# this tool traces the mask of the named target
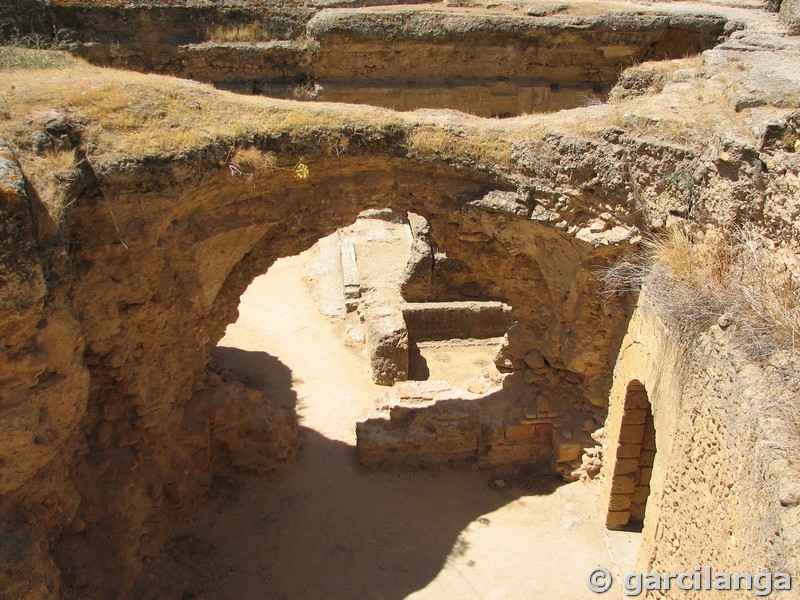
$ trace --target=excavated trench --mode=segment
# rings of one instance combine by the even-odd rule
[[[290,172],[260,179],[257,186],[219,166],[227,151],[179,165],[155,162],[105,176],[103,191],[90,192],[74,208],[71,260],[86,270],[72,285],[86,346],[82,351],[90,372],[87,414],[81,418],[87,459],[72,479],[74,487],[40,488],[40,493],[57,499],[58,514],[76,515],[53,549],[65,589],[75,596],[110,597],[115,589],[130,587],[138,570],[161,554],[166,514],[189,514],[231,469],[266,472],[290,465],[298,458],[298,428],[295,413],[270,399],[270,392],[208,370],[212,349],[235,318],[240,296],[278,257],[295,255],[352,221],[362,209],[389,205],[394,212],[424,215],[436,240],[452,259],[462,261],[487,298],[506,300],[518,322],[500,359],[509,381],[502,389],[401,409],[370,422],[360,434],[359,457],[364,464],[405,465],[477,463],[487,466],[545,463],[565,474],[578,472],[582,447],[595,444],[588,434],[602,425],[610,376],[605,357],[615,354],[629,312],[626,299],[603,303],[591,270],[630,250],[638,232],[621,205],[616,214],[578,212],[564,203],[541,215],[532,215],[529,196],[495,179],[385,155],[385,132],[351,146],[348,157],[329,155],[310,140],[290,139],[282,154],[303,153],[314,169],[314,179],[297,180]],[[375,344],[395,355],[394,330],[378,329]],[[549,219],[562,210],[564,230],[552,229]],[[449,535],[437,539],[435,564]],[[437,282],[416,280],[418,294]],[[114,222],[102,206],[112,197]],[[460,423],[454,427],[450,408],[457,407]],[[585,153],[572,147],[576,159]]]
[[[629,295],[603,295],[597,271],[636,251],[643,234],[707,210],[709,224],[730,208],[719,197],[742,199],[765,192],[773,176],[758,153],[795,152],[774,137],[776,125],[753,113],[764,132],[756,149],[718,133],[724,148],[688,186],[670,183],[699,164],[699,150],[601,121],[602,131],[587,137],[557,128],[531,135],[509,128],[502,152],[481,154],[469,146],[490,122],[444,111],[425,111],[410,116],[332,103],[366,104],[408,110],[454,108],[483,118],[556,111],[604,99],[624,68],[647,60],[678,58],[713,47],[736,28],[727,17],[646,10],[619,13],[573,13],[556,5],[496,14],[470,7],[453,12],[437,6],[327,8],[51,4],[50,25],[70,27],[79,42],[75,52],[95,63],[213,83],[231,91],[320,101],[320,104],[245,99],[192,84],[162,79],[109,81],[131,97],[156,80],[181,107],[143,103],[157,120],[172,112],[257,111],[259,123],[224,120],[228,129],[217,138],[203,130],[198,142],[170,153],[114,149],[97,161],[78,134],[72,137],[87,161],[61,230],[46,218],[11,149],[0,154],[11,184],[2,189],[10,236],[0,249],[12,259],[7,293],[14,301],[4,325],[14,356],[12,376],[0,384],[13,400],[6,439],[9,459],[0,463],[3,514],[15,515],[0,534],[11,540],[0,589],[12,598],[119,598],[136,583],[138,597],[195,596],[183,576],[216,588],[248,559],[235,542],[256,530],[258,552],[271,553],[270,535],[290,540],[292,518],[309,516],[311,535],[325,541],[320,549],[294,542],[271,565],[247,562],[244,592],[260,598],[271,577],[287,577],[286,597],[301,597],[314,569],[341,570],[338,553],[355,559],[363,585],[339,573],[335,588],[317,597],[404,597],[432,582],[431,596],[458,588],[457,598],[544,589],[548,597],[579,598],[578,588],[553,587],[541,573],[509,574],[502,589],[476,589],[458,570],[474,568],[465,529],[508,504],[517,515],[498,512],[499,531],[511,536],[522,528],[535,538],[528,509],[548,514],[547,500],[574,507],[568,520],[545,524],[548,532],[538,550],[551,554],[556,569],[561,557],[550,540],[581,525],[589,512],[593,553],[604,525],[609,529],[641,529],[646,565],[675,568],[670,559],[703,557],[711,524],[697,520],[746,514],[746,502],[718,502],[719,485],[704,493],[685,444],[702,439],[710,460],[743,499],[762,475],[754,463],[726,470],[751,442],[733,434],[729,444],[716,444],[734,405],[714,403],[734,379],[685,364],[667,328]],[[340,420],[315,433],[297,422],[299,382],[269,348],[238,349],[223,346],[226,328],[236,328],[240,298],[260,275],[293,261],[341,228],[358,226],[360,213],[378,208],[399,215],[411,236],[405,270],[391,294],[352,278],[348,260],[359,244],[336,246],[345,311],[349,300],[357,305],[372,383],[393,386],[374,410],[363,410],[357,430],[342,433]],[[484,339],[505,332],[491,375],[472,389],[426,387],[421,344],[469,330]],[[712,556],[733,571],[746,553],[779,565],[769,549],[778,537],[777,517],[765,509],[740,545],[714,540]],[[421,497],[407,492],[420,478],[393,468],[475,465],[504,472],[487,485],[479,470],[425,478]],[[570,481],[594,477],[603,465],[600,512],[568,486],[541,487],[543,473]],[[259,40],[222,41],[212,28],[260,26]],[[704,99],[677,77],[668,109]],[[237,149],[270,158],[266,173],[244,173]],[[208,565],[216,534],[235,560]],[[206,523],[210,538],[176,524],[196,515]],[[480,546],[481,534],[470,529],[477,556],[502,556],[503,549]],[[147,577],[170,577],[164,550],[179,564],[167,589]],[[253,366],[250,378],[223,367],[226,360]],[[337,394],[317,378],[309,398]],[[315,461],[296,464],[304,436]],[[266,289],[279,322],[282,296]],[[308,302],[297,285],[285,294],[299,303]],[[583,572],[597,554],[587,554],[573,564]],[[343,351],[339,369],[357,368]]]
[[[76,31],[83,43],[77,52],[96,63],[190,78],[240,93],[259,94],[282,98],[366,104],[404,111],[419,109],[453,109],[484,117],[510,117],[530,113],[555,111],[603,101],[625,68],[645,61],[683,58],[713,47],[730,28],[725,18],[706,14],[666,14],[655,11],[622,11],[597,5],[587,14],[571,14],[566,5],[532,5],[527,14],[516,11],[447,10],[433,5],[399,7],[345,8],[283,12],[250,10],[179,9],[142,7],[88,9],[55,2],[51,9],[58,20]]]

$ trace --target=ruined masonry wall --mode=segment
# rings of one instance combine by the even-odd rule
[[[625,429],[622,425],[626,393],[631,382],[641,382],[651,404],[656,435],[656,449],[637,570],[647,572],[691,572],[696,565],[709,565],[718,572],[733,572],[791,571],[798,558],[786,553],[797,533],[798,508],[780,497],[785,484],[772,467],[780,462],[764,442],[751,408],[759,402],[758,384],[765,378],[743,367],[727,353],[727,333],[716,327],[702,338],[694,354],[688,357],[671,339],[660,320],[652,312],[644,299],[631,320],[615,370],[606,430],[605,457],[602,473],[604,506],[609,510],[609,527],[619,526],[618,484],[612,485],[612,470],[624,464]],[[670,597],[656,593],[653,598]],[[629,403],[629,411],[639,410]]]

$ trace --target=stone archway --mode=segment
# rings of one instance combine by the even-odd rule
[[[656,436],[652,411],[648,395],[644,385],[637,380],[632,380],[627,387],[612,479],[606,524],[609,529],[626,529],[641,532],[650,490],[650,483],[656,451]]]
[[[305,181],[282,170],[254,180],[232,176],[225,163],[228,144],[190,155],[139,162],[126,169],[97,170],[97,185],[87,189],[71,209],[69,302],[80,326],[80,351],[90,377],[88,393],[74,399],[82,413],[74,419],[81,449],[72,471],[74,511],[81,529],[67,530],[60,536],[56,565],[79,581],[91,581],[89,593],[99,598],[129,584],[142,563],[161,553],[167,521],[175,514],[190,514],[208,489],[214,474],[239,462],[214,451],[226,440],[244,440],[247,453],[259,439],[243,416],[262,400],[234,383],[226,386],[206,370],[211,350],[236,316],[240,294],[279,257],[297,254],[337,228],[351,223],[363,209],[387,206],[396,211],[412,211],[428,219],[434,239],[476,273],[496,284],[486,295],[498,296],[516,309],[513,316],[518,322],[500,359],[520,384],[520,400],[501,427],[484,431],[493,440],[515,442],[522,431],[530,436],[553,428],[550,457],[566,475],[579,468],[582,448],[594,444],[587,433],[603,423],[611,377],[607,358],[615,354],[628,315],[626,302],[603,303],[593,269],[630,250],[636,239],[635,215],[612,216],[598,198],[566,185],[562,193],[522,186],[518,175],[488,174],[402,155],[385,133],[353,145],[353,156],[331,156],[309,140],[275,138],[248,143],[258,151],[276,153],[280,164],[294,164],[301,154],[313,171]],[[292,455],[290,434],[277,440],[276,461]],[[114,556],[113,565],[85,559],[99,555]],[[291,426],[291,414],[279,418]],[[97,549],[110,543],[114,552]],[[269,469],[275,462],[258,460]]]

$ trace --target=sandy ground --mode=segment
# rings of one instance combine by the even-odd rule
[[[239,321],[229,327],[214,356],[221,365],[238,370],[250,384],[265,386],[277,401],[296,406],[301,419],[303,444],[297,464],[277,474],[220,479],[194,522],[186,525],[172,540],[160,559],[144,571],[134,597],[147,599],[264,600],[342,599],[387,600],[410,598],[417,600],[527,599],[572,600],[596,598],[586,587],[586,574],[596,565],[612,567],[604,542],[595,484],[566,484],[516,467],[492,471],[469,468],[410,472],[371,472],[357,465],[353,424],[368,415],[376,398],[386,390],[370,382],[362,347],[343,343],[348,320],[325,317],[316,309],[315,281],[308,276],[316,248],[299,256],[280,261],[253,283],[242,298]],[[445,351],[450,364],[459,360],[457,349]],[[601,597],[617,598],[615,589]],[[506,485],[499,490],[495,482],[500,478]]]

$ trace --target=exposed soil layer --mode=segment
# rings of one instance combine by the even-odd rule
[[[644,61],[681,58],[714,47],[725,33],[739,26],[707,11],[675,13],[603,3],[566,5],[534,4],[527,11],[508,3],[492,8],[436,5],[319,8],[303,5],[216,6],[212,4],[160,5],[133,3],[84,4],[77,2],[54,2],[48,12],[54,29],[67,28],[79,42],[74,51],[93,62],[123,68],[178,76],[205,82],[233,91],[299,99],[357,103],[403,110],[423,108],[450,108],[486,117],[505,117],[570,108],[604,99],[624,68]]]

